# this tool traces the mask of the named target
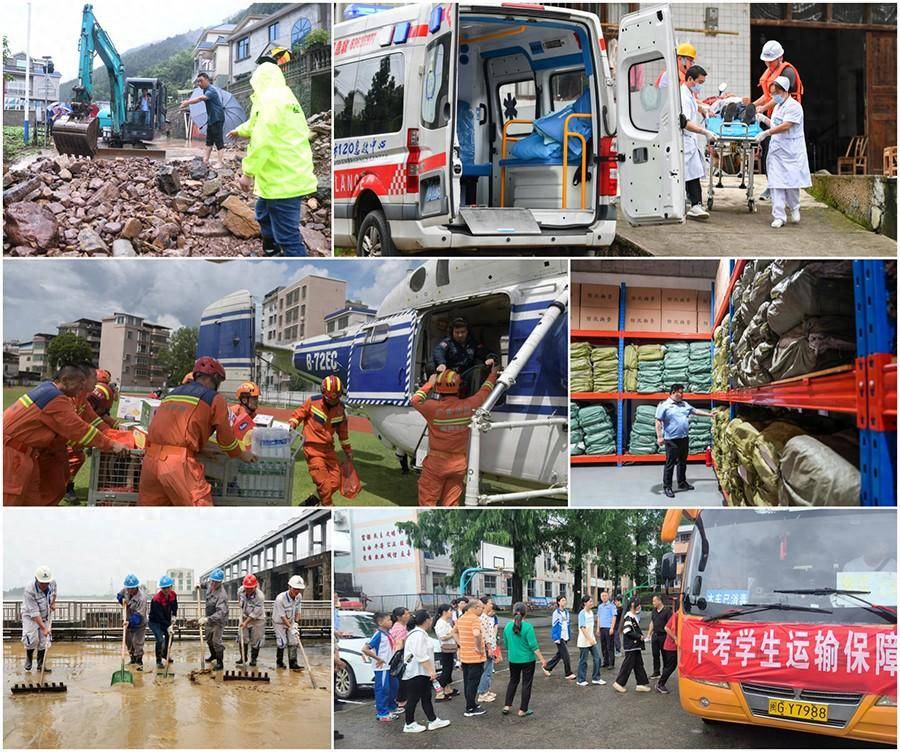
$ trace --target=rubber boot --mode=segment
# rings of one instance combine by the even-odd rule
[[[135,670],[139,672],[143,672],[143,662],[142,657],[139,657],[134,660],[135,665],[136,663],[136,668]]]
[[[297,662],[297,649],[294,647],[288,647],[288,653],[289,661],[288,665],[290,669],[296,671],[300,671],[304,669]]]
[[[268,257],[278,255],[281,250],[279,246],[275,242],[274,238],[270,237],[262,237],[262,255]]]
[[[34,649],[26,649],[26,654],[25,671],[31,671],[32,669],[33,663]]]
[[[312,494],[306,498],[302,503],[301,501],[301,506],[318,506],[320,502],[318,497],[316,494]]]
[[[36,668],[39,672],[43,665],[45,653],[45,650],[37,650],[37,664]],[[44,673],[52,673],[52,671],[48,666],[43,668]]]
[[[235,663],[236,665],[240,666],[244,665],[243,655],[241,653],[237,659]]]
[[[216,657],[215,670],[219,671],[224,670],[224,666],[223,662],[224,656],[224,647],[218,651]]]
[[[216,656],[211,646],[208,645],[209,653],[210,651],[209,657],[205,658],[206,662],[210,663],[215,661],[216,660]]]
[[[280,647],[276,649],[276,667],[282,669],[287,668],[283,661],[284,653],[284,649]]]
[[[256,647],[251,649],[251,659],[249,665],[253,667],[257,666],[257,660],[260,652],[260,648]]]
[[[399,456],[399,461],[401,470],[401,474],[405,475],[409,474],[409,465],[408,456],[405,454]]]

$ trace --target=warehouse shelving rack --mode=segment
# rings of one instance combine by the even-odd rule
[[[749,404],[772,407],[783,407],[855,415],[860,442],[861,505],[896,506],[897,396],[896,329],[888,314],[885,261],[881,260],[853,260],[854,299],[857,352],[855,363],[751,388],[730,388],[725,392],[713,392],[712,400],[730,404],[733,418],[736,404]],[[733,313],[732,292],[746,265],[746,260],[732,260],[728,288],[713,318],[713,330],[721,324],[727,312]],[[729,323],[728,341],[732,337]]]
[[[570,392],[570,401],[585,402],[616,402],[616,453],[607,455],[580,455],[570,456],[570,465],[614,464],[618,466],[637,463],[659,463],[665,461],[665,454],[636,455],[625,452],[625,409],[633,402],[650,401],[659,402],[669,397],[668,392],[641,393],[624,391],[624,353],[626,344],[637,342],[659,343],[667,341],[705,341],[710,343],[710,355],[713,355],[712,331],[700,333],[650,332],[633,332],[625,330],[627,290],[625,282],[619,285],[619,321],[617,330],[593,330],[571,329],[571,340],[603,344],[615,343],[618,351],[618,368],[617,381],[619,390],[614,392]],[[684,400],[712,402],[710,393],[685,393]],[[715,316],[715,285],[710,283],[710,314]],[[688,455],[688,462],[707,462],[707,453]]]

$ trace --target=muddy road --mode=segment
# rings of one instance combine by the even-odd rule
[[[271,682],[223,681],[220,673],[201,675],[195,683],[188,676],[199,664],[199,643],[186,641],[173,644],[174,677],[166,680],[156,674],[152,640],[147,640],[143,674],[132,670],[135,685],[109,686],[112,673],[120,668],[120,645],[113,642],[55,642],[47,665],[53,669],[44,681],[63,682],[69,687],[66,693],[12,695],[10,689],[14,683],[39,681],[39,671],[24,672],[24,647],[12,639],[3,645],[4,702],[3,747],[13,748],[329,748],[331,741],[331,712],[330,647],[325,641],[304,641],[318,689],[312,689],[307,673],[275,669],[275,646],[270,640],[263,649],[257,670],[269,672]],[[226,641],[225,669],[232,669],[239,653],[233,641]]]

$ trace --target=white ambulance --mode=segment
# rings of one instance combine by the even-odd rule
[[[615,235],[617,206],[631,224],[681,223],[685,214],[680,96],[678,86],[657,86],[665,72],[668,81],[678,81],[673,26],[668,5],[650,8],[623,16],[619,29],[614,81],[598,17],[587,12],[530,4],[472,5],[421,3],[381,10],[334,26],[334,229],[336,246],[355,246],[358,255],[373,256],[454,250],[545,252],[550,249],[583,250],[610,245]]]

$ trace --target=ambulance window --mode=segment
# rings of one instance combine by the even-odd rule
[[[360,358],[360,368],[364,371],[373,371],[383,369],[387,363],[389,335],[389,324],[379,324],[369,329],[362,346]]]
[[[659,110],[662,103],[662,99],[658,85],[662,75],[665,71],[665,59],[661,56],[657,58],[630,66],[628,71],[629,81],[629,115],[632,125],[639,130],[655,133],[659,131]],[[680,83],[676,80],[673,84],[677,87]]]
[[[586,80],[582,70],[557,73],[550,77],[550,105],[551,111],[559,111],[572,104],[580,97],[586,87]]]
[[[514,119],[523,119],[532,122],[537,118],[536,93],[534,79],[530,78],[514,82],[503,83],[497,88],[497,93],[502,124]],[[532,130],[531,125],[513,124],[506,133],[511,136],[525,136],[530,134]]]
[[[446,126],[449,120],[448,95],[449,86],[450,44],[451,34],[447,34],[427,45],[422,88],[422,100],[421,115],[423,126],[430,129],[440,128]]]
[[[398,53],[357,62],[356,74],[352,92],[346,96],[342,113],[338,118],[338,122],[349,113],[351,137],[398,132],[402,128],[404,100],[404,63],[402,54]],[[341,87],[346,87],[347,83],[342,83]]]
[[[353,104],[353,93],[358,67],[355,62],[335,67],[333,75],[334,87],[334,102],[335,122],[334,126],[335,138],[346,138],[352,135],[351,127]]]

